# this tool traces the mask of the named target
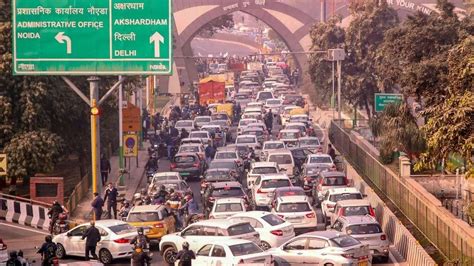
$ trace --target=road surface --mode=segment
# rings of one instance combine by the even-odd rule
[[[213,56],[218,56],[222,53],[223,54],[227,53],[231,56],[235,55],[240,56],[246,56],[258,52],[258,50],[251,46],[244,43],[234,42],[223,40],[218,39],[214,39],[194,38],[191,43],[192,48],[195,56],[200,54],[206,57],[210,54],[215,55]]]

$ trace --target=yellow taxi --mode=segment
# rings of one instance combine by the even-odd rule
[[[144,205],[140,206],[134,206],[130,211],[125,221],[136,228],[142,227],[147,237],[153,242],[159,242],[162,236],[170,233],[174,233],[176,230],[174,217],[170,214],[168,212],[164,205]]]
[[[305,114],[307,113],[305,109],[303,108],[295,108],[291,110],[289,114],[290,116],[294,115],[298,115]]]

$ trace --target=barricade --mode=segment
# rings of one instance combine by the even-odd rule
[[[15,223],[43,230],[48,231],[49,227],[50,220],[48,216],[49,206],[47,203],[44,203],[30,200],[19,197],[13,197],[9,195],[0,194],[0,219],[8,222]]]

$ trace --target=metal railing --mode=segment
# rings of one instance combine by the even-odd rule
[[[72,213],[82,199],[89,193],[90,183],[90,178],[89,174],[86,174],[78,184],[77,184],[65,203],[65,207]]]
[[[450,260],[459,260],[462,265],[474,265],[474,234],[471,228],[463,222],[457,219],[443,207],[439,201],[415,181],[401,178],[383,165],[375,158],[362,148],[352,141],[349,134],[339,125],[339,121],[332,121],[329,131],[329,138],[334,145],[351,163],[361,175],[367,178],[391,201],[396,205],[411,222],[414,225],[424,234],[429,241],[435,245],[444,256]]]
[[[40,201],[29,199],[31,198],[27,198],[0,193],[0,198],[12,200],[20,202],[23,202],[28,203],[32,205],[38,205],[40,206],[49,208],[52,204]]]

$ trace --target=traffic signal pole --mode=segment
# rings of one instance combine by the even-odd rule
[[[90,88],[91,117],[91,157],[92,179],[92,189],[93,193],[100,192],[102,187],[102,182],[98,182],[98,178],[100,171],[100,163],[97,162],[100,160],[100,128],[98,108],[97,103],[99,100],[99,77],[93,76],[88,79]]]

